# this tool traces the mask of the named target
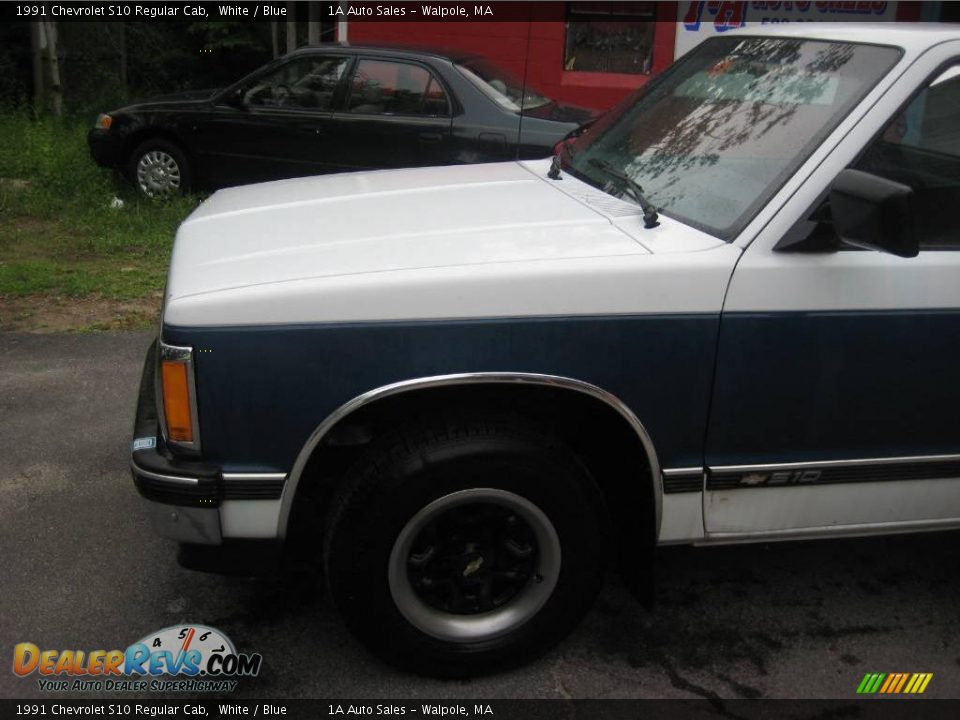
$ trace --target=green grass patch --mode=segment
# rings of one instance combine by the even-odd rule
[[[162,290],[176,227],[198,203],[197,197],[177,197],[162,201],[151,201],[137,196],[132,188],[92,161],[87,148],[86,135],[91,123],[86,119],[33,119],[20,112],[0,113],[0,297],[45,296],[130,300],[148,297]]]

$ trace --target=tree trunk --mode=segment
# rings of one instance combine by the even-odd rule
[[[128,89],[128,60],[126,44],[126,27],[124,22],[119,22],[119,40],[118,44],[119,64],[119,72],[123,98],[127,99],[129,94]]]
[[[293,51],[297,48],[296,29],[296,2],[286,2],[287,11],[286,32],[286,50],[288,53]]]
[[[43,24],[46,33],[47,47],[49,62],[50,93],[51,97],[53,115],[58,118],[62,116],[62,92],[59,65],[59,49],[56,22],[50,21]]]
[[[270,21],[271,31],[272,57],[275,59],[279,57],[279,25],[277,21]]]
[[[45,34],[41,22],[30,22],[31,36],[31,48],[33,75],[33,107],[34,115],[38,116],[42,113],[44,102],[44,83],[43,50],[45,43]]]

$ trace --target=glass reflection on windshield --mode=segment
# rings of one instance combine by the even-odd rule
[[[616,108],[574,143],[567,158],[569,170],[582,179],[613,194],[621,194],[623,188],[597,172],[591,160],[598,159],[621,170],[642,186],[647,197],[666,214],[730,241],[833,129],[900,58],[900,51],[894,48],[788,38],[743,38],[715,38],[700,45],[652,84]]]

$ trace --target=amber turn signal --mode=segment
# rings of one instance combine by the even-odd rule
[[[164,361],[161,366],[161,376],[164,414],[168,439],[177,442],[194,442],[187,367],[184,362]]]

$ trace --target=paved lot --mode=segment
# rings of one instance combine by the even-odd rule
[[[634,603],[614,579],[609,582],[593,612],[571,638],[542,660],[512,673],[465,682],[441,682],[407,675],[384,666],[356,645],[340,624],[319,584],[309,578],[245,579],[195,573],[178,567],[173,544],[153,538],[127,471],[127,449],[142,356],[151,338],[145,334],[87,335],[0,335],[0,669],[0,697],[39,697],[36,679],[19,680],[9,671],[14,643],[28,641],[48,649],[120,649],[156,629],[184,622],[204,623],[224,630],[242,650],[264,654],[262,676],[243,682],[237,694],[244,697],[416,698],[850,697],[865,672],[934,672],[927,695],[960,698],[960,536],[954,534],[708,549],[667,549],[660,556],[657,608],[651,613]]]

